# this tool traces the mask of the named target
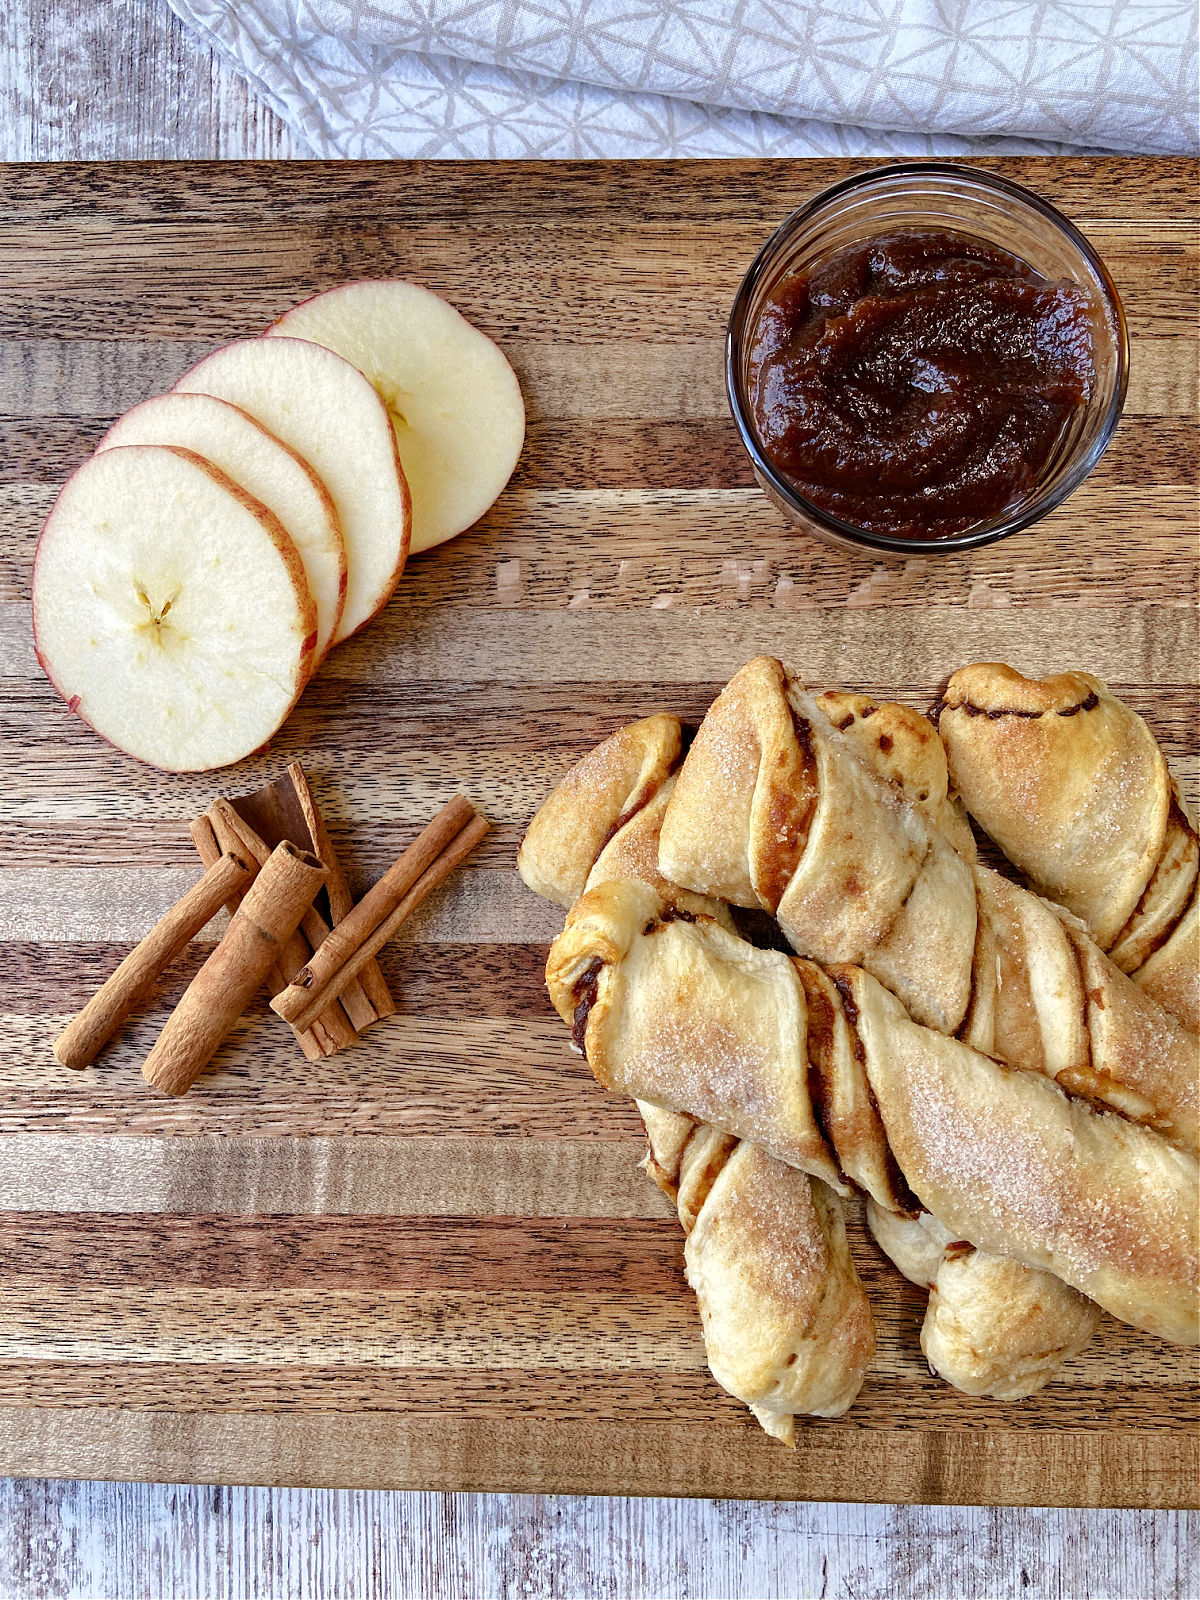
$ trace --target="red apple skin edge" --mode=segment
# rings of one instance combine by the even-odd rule
[[[376,394],[375,397],[385,417],[392,448],[392,455],[403,507],[403,526],[398,560],[388,585],[374,609],[347,638],[352,638],[364,627],[376,618],[392,597],[403,573],[410,552],[412,519],[411,495],[401,462],[393,428],[382,398]],[[172,388],[177,389],[184,379],[203,366],[210,357],[206,357],[185,372]],[[215,355],[228,346],[222,346],[209,354]],[[294,340],[295,343],[310,343],[314,341]],[[337,644],[343,644],[348,641],[342,639]],[[243,341],[229,341],[230,345]],[[345,362],[356,372],[351,363]],[[374,394],[373,385],[368,384]],[[327,352],[336,356],[337,352]]]
[[[219,769],[203,769],[160,767],[124,749],[95,727],[80,709],[79,695],[67,695],[57,681],[39,645],[33,615],[32,591],[36,589],[38,560],[44,533],[69,485],[88,462],[84,462],[71,476],[60,490],[46,518],[35,550],[31,586],[30,615],[35,658],[49,682],[69,710],[102,741],[121,754],[155,770],[170,772]],[[156,447],[167,449],[198,464],[232,494],[242,504],[265,520],[287,565],[303,575],[303,567],[294,543],[273,514],[210,463],[192,452],[175,447]],[[283,727],[307,686],[312,669],[316,642],[316,609],[310,595],[306,609],[307,622],[298,687],[279,725]],[[240,759],[248,759],[268,748],[271,743],[269,739]]]

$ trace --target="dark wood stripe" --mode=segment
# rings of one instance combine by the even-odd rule
[[[470,1219],[411,1217],[234,1217],[212,1214],[177,1217],[0,1212],[0,1285],[181,1286],[281,1289],[527,1290],[684,1295],[681,1230],[672,1219]]]
[[[548,946],[539,943],[480,947],[462,944],[414,944],[386,947],[382,959],[400,1013],[408,1016],[523,1018],[545,1020],[551,1016],[543,977]],[[54,1015],[80,1008],[131,948],[131,944],[66,942],[50,944],[8,942],[0,945],[0,1012],[22,1016]],[[194,943],[160,983],[157,992],[161,1004],[169,1004],[186,986],[211,950],[211,943]]]
[[[484,1421],[619,1422],[653,1428],[692,1422],[727,1434],[746,1429],[746,1409],[718,1386],[709,1373],[561,1371],[473,1368],[426,1371],[408,1368],[136,1363],[117,1368],[92,1362],[0,1362],[0,1407],[75,1410],[88,1407],[174,1413],[340,1413],[360,1411]],[[1019,1403],[1005,1404],[941,1390],[938,1421],[951,1436],[970,1430],[1019,1430],[1033,1437],[1042,1432],[1135,1430],[1147,1424],[1145,1396],[1125,1390],[1116,1378],[1111,1384],[1056,1385]],[[850,1412],[833,1424],[809,1418],[800,1424],[802,1441],[827,1429],[844,1435],[881,1431],[906,1434],[929,1426],[930,1382],[927,1373],[889,1378],[887,1386],[868,1383]],[[1187,1436],[1196,1430],[1197,1409],[1193,1385],[1175,1383],[1155,1390],[1155,1437]]]
[[[622,227],[633,216],[660,224],[683,218],[718,230],[740,220],[768,224],[801,198],[846,177],[850,172],[889,164],[884,158],[821,158],[767,163],[751,160],[721,162],[721,183],[712,182],[712,163],[675,161],[425,163],[401,161],[241,163],[46,163],[10,166],[0,201],[0,221],[33,225],[76,221],[80,215],[117,228],[148,220],[170,230],[185,225],[203,226],[217,216],[238,229],[260,231],[266,215],[302,231],[320,229],[323,244],[340,230],[441,220],[461,227],[586,219]],[[1128,157],[1051,161],[1034,157],[984,157],[971,163],[1032,187],[1086,225],[1105,220],[1188,229],[1196,163],[1188,158]]]

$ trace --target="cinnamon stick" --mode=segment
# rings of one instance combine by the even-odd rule
[[[329,935],[329,926],[313,906],[306,910],[300,926],[288,942],[279,962],[280,971],[289,984],[308,963],[312,952]],[[220,798],[210,808],[209,814],[219,839],[238,839],[244,849],[261,864],[270,856],[270,848],[250,823],[245,820],[228,799]],[[335,1001],[330,1008],[310,1025],[321,1042],[324,1054],[332,1054],[354,1042],[357,1037],[357,1029],[341,1005]],[[368,1004],[360,992],[363,1005]]]
[[[90,1064],[138,1005],[150,993],[156,980],[181,954],[191,940],[227,901],[250,883],[253,875],[247,863],[236,854],[218,854],[199,881],[169,910],[125,958],[54,1043],[53,1054],[63,1066],[78,1070]]]
[[[342,936],[339,945],[340,962],[331,960],[327,940],[289,987],[271,1001],[272,1009],[297,1026],[306,1026],[371,961],[419,905],[440,886],[486,834],[490,824],[464,800],[457,796],[422,834],[329,937]],[[436,848],[456,820],[465,814],[472,819],[449,836],[448,842]],[[389,885],[386,893],[375,896],[384,884]],[[386,910],[381,920],[377,920],[381,906]]]
[[[293,763],[284,774],[252,792],[228,797],[228,803],[239,818],[260,836],[268,848],[286,839],[320,856],[330,873],[324,894],[330,905],[329,923],[336,923],[353,904],[316,805],[299,763]],[[379,1014],[364,989],[356,983],[344,993],[339,1003],[356,1032],[375,1023]],[[316,947],[328,931],[328,925],[315,907],[301,926],[312,949]],[[384,1013],[393,1009],[388,995]],[[340,911],[334,908],[335,899],[342,905]]]
[[[297,761],[288,764],[287,773],[317,854],[330,870],[326,887],[332,923],[336,927],[349,915],[354,903],[331,840],[322,814],[316,804],[301,763]],[[359,974],[359,984],[377,1020],[394,1014],[396,1005],[377,962],[372,958]],[[360,1027],[351,1008],[354,985],[340,997],[351,1018]]]
[[[292,984],[308,991],[307,1000],[323,988],[329,976],[343,965],[403,897],[432,862],[477,814],[464,796],[457,795],[443,808],[325,940]]]
[[[204,814],[188,824],[189,835],[206,870],[213,866],[223,853],[208,817]],[[225,903],[225,908],[231,918],[235,914],[241,900],[241,891],[232,893]],[[246,863],[252,879],[257,873],[258,865],[251,859],[247,859]]]
[[[143,1075],[151,1085],[173,1095],[185,1094],[232,1028],[282,952],[326,878],[326,869],[318,858],[286,841],[274,851],[247,891],[221,942],[190,984],[143,1065]]]
[[[189,824],[189,833],[206,868],[222,854],[211,820],[206,813]],[[306,1059],[310,1062],[319,1061],[328,1052],[312,1030],[292,1030]],[[267,975],[267,987],[272,996],[285,989],[289,983],[275,964]],[[241,895],[234,895],[225,905],[231,917],[236,913],[241,900]],[[251,863],[250,869],[255,875],[258,869],[256,863]]]

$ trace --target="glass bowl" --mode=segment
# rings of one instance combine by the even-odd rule
[[[791,215],[765,243],[743,279],[733,305],[726,342],[726,383],[731,410],[760,487],[788,518],[820,538],[846,548],[915,557],[974,549],[1031,526],[1060,504],[1094,468],[1114,433],[1124,404],[1128,375],[1128,339],[1123,309],[1110,276],[1097,252],[1068,219],[1034,193],[991,173],[960,164],[916,160],[869,170],[828,188]],[[843,521],[803,497],[772,464],[757,437],[749,401],[749,359],[755,329],[764,301],[781,280],[848,246],[885,233],[914,228],[946,229],[968,234],[1022,258],[1049,281],[1070,281],[1085,289],[1102,312],[1096,324],[1096,383],[1088,403],[1078,409],[1061,434],[1032,493],[994,518],[950,535],[927,541],[873,532]]]

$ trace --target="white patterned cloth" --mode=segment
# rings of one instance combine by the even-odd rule
[[[1198,150],[1196,0],[722,0],[169,0],[174,10],[252,80],[315,155],[352,157],[660,157],[956,154],[970,151],[1194,153]]]

